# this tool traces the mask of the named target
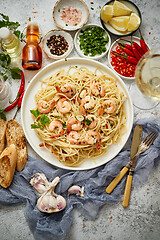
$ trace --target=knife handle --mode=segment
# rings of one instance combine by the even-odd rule
[[[132,182],[133,175],[134,174],[130,173],[129,174],[127,177],[126,185],[125,189],[124,196],[122,204],[123,207],[128,207],[129,203],[131,190]]]
[[[120,172],[118,176],[113,179],[113,180],[106,189],[106,191],[105,189],[106,193],[110,194],[118,184],[127,172],[129,169],[125,166]]]

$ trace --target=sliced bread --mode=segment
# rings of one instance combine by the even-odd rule
[[[20,124],[14,120],[9,120],[11,121],[8,121],[6,129],[6,135],[8,146],[12,145],[10,144],[14,144],[16,145],[18,157],[17,158],[16,170],[19,171],[23,170],[26,164],[27,160],[27,150],[25,136],[22,128]]]
[[[0,185],[5,188],[9,187],[12,181],[14,175],[17,159],[17,150],[15,145],[13,144],[12,143],[9,147],[5,148],[3,152],[1,153],[0,158]]]
[[[2,119],[0,119],[0,154],[1,154],[5,147],[5,140],[6,128],[6,124],[4,120]]]

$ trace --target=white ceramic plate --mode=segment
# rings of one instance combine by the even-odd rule
[[[87,6],[86,3],[83,2],[83,0],[58,0],[55,5],[53,11],[53,18],[56,25],[57,26],[62,29],[70,31],[76,30],[83,27],[87,22],[89,17],[89,11]],[[78,24],[74,26],[70,26],[65,23],[61,18],[61,12],[60,12],[65,6],[72,7],[73,7],[77,9],[81,10],[82,14],[81,22]]]
[[[47,55],[49,57],[56,60],[60,59],[65,58],[70,54],[73,48],[73,40],[70,34],[64,31],[55,29],[56,30],[52,30],[47,33],[43,38],[42,43],[42,47],[44,51]],[[57,55],[51,54],[50,49],[47,45],[47,41],[52,35],[56,35],[56,36],[60,35],[65,38],[65,39],[67,42],[69,46],[67,51],[63,54],[59,56]]]
[[[113,66],[111,64],[111,54],[112,56],[111,52],[116,50],[116,46],[117,47],[119,42],[121,43],[130,44],[131,40],[131,38],[133,42],[135,42],[140,45],[140,38],[134,36],[130,37],[132,36],[125,36],[127,37],[123,37],[118,39],[114,42],[112,44],[109,50],[108,55],[108,61],[109,65],[113,71],[117,74],[118,74],[118,76],[125,80],[135,80],[135,77],[126,77],[121,75],[117,72],[115,71]],[[126,42],[128,41],[129,41],[130,42]],[[128,40],[126,41],[124,40]]]
[[[22,103],[21,112],[21,116],[23,129],[26,137],[29,143],[36,153],[46,161],[55,166],[61,168],[72,170],[82,170],[91,169],[102,165],[114,158],[121,150],[124,146],[130,134],[132,128],[133,122],[133,107],[132,102],[127,89],[121,78],[114,74],[114,72],[106,66],[96,61],[80,58],[71,58],[66,60],[59,60],[53,63],[52,63],[45,67],[38,73],[33,78],[25,92]],[[70,167],[66,166],[59,162],[57,158],[44,148],[40,148],[39,145],[41,142],[37,135],[33,129],[31,129],[31,125],[33,121],[30,110],[36,108],[36,104],[34,98],[37,91],[41,88],[41,84],[40,80],[44,79],[50,76],[61,68],[67,69],[71,66],[77,66],[79,67],[84,66],[88,68],[93,72],[97,67],[101,70],[106,74],[110,74],[117,79],[117,83],[121,91],[123,91],[127,98],[125,105],[127,116],[127,130],[122,137],[121,143],[111,145],[108,149],[107,153],[105,155],[95,159],[94,161],[88,159],[79,166],[77,167]]]
[[[100,26],[96,24],[89,24],[85,26],[76,33],[74,39],[74,43],[76,50],[81,57],[84,57],[90,59],[98,60],[106,55],[109,49],[111,44],[111,40],[110,36],[106,30]],[[92,56],[94,57],[87,55],[89,56],[84,55],[83,51],[80,48],[79,35],[80,37],[81,30],[84,30],[89,27],[99,27],[105,31],[105,33],[104,37],[107,37],[108,35],[109,40],[107,44],[106,43],[106,48],[107,50],[100,55],[98,53],[96,56]]]
[[[132,33],[133,35],[133,32],[137,31],[137,30],[139,27],[134,31],[132,32],[127,31],[125,32],[120,32],[115,29],[107,22],[108,23],[103,22],[103,21],[100,16],[101,22],[102,24],[105,29],[109,31],[109,32],[118,36],[123,36],[130,35]],[[138,8],[134,3],[128,0],[120,0],[120,2],[121,2],[131,9],[131,10],[139,16],[142,22],[142,20],[140,10]],[[109,4],[113,5],[114,1],[115,0],[112,0],[105,4],[106,5],[111,5]]]

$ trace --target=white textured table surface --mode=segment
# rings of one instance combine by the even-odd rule
[[[95,240],[117,240],[121,239],[126,240],[148,240],[150,239],[155,240],[160,239],[160,182],[159,178],[160,174],[160,166],[153,170],[146,183],[132,190],[130,204],[127,209],[123,209],[121,202],[110,206],[108,205],[104,206],[97,217],[97,220],[93,221],[84,218],[78,211],[74,210],[74,220],[73,225],[66,239],[67,240],[78,240],[82,239]],[[50,30],[56,28],[52,18],[52,11],[56,0],[26,0],[28,1],[20,0],[0,0],[0,12],[9,16],[11,21],[18,21],[21,25],[19,29],[23,30],[30,18],[34,21],[38,22],[44,35]],[[24,213],[24,205],[18,205],[20,206],[8,207],[0,206],[0,240],[30,240],[34,239],[25,220]],[[159,16],[160,10],[160,0],[135,0],[133,1],[139,8],[142,15],[142,22],[141,29],[144,37],[151,49],[152,48],[160,46],[160,40],[159,36],[160,30],[160,20]],[[89,1],[85,0],[88,6],[90,13],[90,15],[88,23],[96,23],[100,24],[100,10],[99,6],[103,6],[107,1],[103,0],[95,0]],[[134,107],[134,120],[144,117],[149,117],[155,115],[160,119],[160,104],[157,107],[151,110],[140,110]],[[36,71],[25,71],[26,83],[28,83],[36,73]],[[14,97],[18,88],[18,84],[9,79],[9,82],[13,89],[12,96]],[[43,52],[43,67],[54,60],[48,59]],[[39,157],[34,152],[28,144],[28,151],[31,156]],[[7,115],[8,120],[13,117],[15,109]],[[78,55],[74,49],[69,57],[77,57]],[[99,61],[107,65],[106,57],[105,57]],[[20,114],[19,112],[16,119],[21,123]],[[128,88],[130,86],[131,82],[125,82]],[[139,36],[138,32],[134,35]],[[113,41],[115,37],[111,36]],[[71,34],[74,36],[75,32]]]

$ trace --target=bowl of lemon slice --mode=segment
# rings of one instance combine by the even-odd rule
[[[140,11],[136,5],[132,2],[127,0],[112,0],[108,2],[102,7],[102,9],[100,15],[101,23],[104,28],[111,33],[115,35],[124,36],[130,35],[131,34],[136,31],[140,26],[142,20]]]

